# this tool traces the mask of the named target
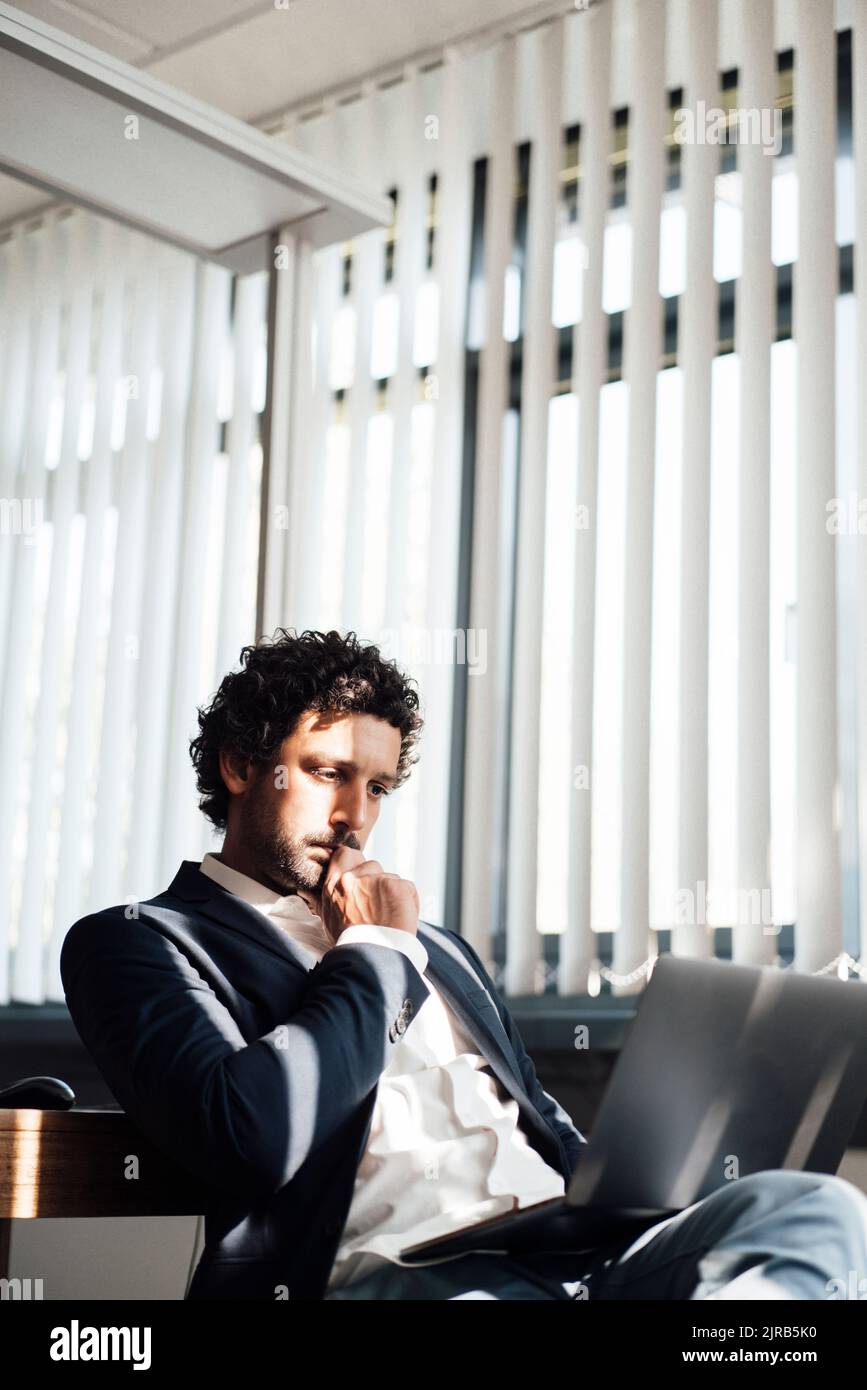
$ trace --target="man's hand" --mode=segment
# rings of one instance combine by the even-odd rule
[[[336,945],[344,928],[354,925],[382,925],[417,934],[420,903],[415,885],[396,874],[385,873],[377,861],[365,860],[362,852],[340,845],[331,854],[321,896],[321,916],[327,934]]]

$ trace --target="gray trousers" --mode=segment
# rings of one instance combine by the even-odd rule
[[[390,1263],[326,1295],[329,1300],[430,1299],[598,1300],[615,1299],[867,1299],[867,1194],[839,1176],[783,1170],[765,1170],[734,1181],[678,1213],[646,1229],[638,1238],[586,1251],[537,1251],[530,1255],[470,1254],[415,1268]]]

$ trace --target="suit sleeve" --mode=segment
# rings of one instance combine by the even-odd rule
[[[68,1007],[79,1034],[119,1104],[148,1138],[206,1185],[259,1200],[290,1182],[304,1162],[335,1134],[371,1094],[401,1037],[393,1026],[399,1014],[410,1023],[430,993],[408,955],[379,943],[357,942],[328,952],[310,973],[301,1003],[276,1027],[252,1042],[244,1038],[231,1012],[182,951],[146,921],[128,920],[121,907],[80,919],[68,932],[61,950],[60,969]]]
[[[568,1113],[553,1096],[543,1089],[536,1073],[534,1064],[525,1047],[517,1026],[478,954],[465,938],[458,936],[461,946],[470,956],[496,1007],[518,1062],[528,1095],[544,1118],[558,1135],[566,1152],[570,1168],[574,1172],[583,1147],[589,1141],[575,1126]]]
[[[426,948],[416,935],[403,930],[382,925],[363,925],[345,927],[333,949],[341,948],[346,945],[361,942],[377,942],[403,952],[412,960],[420,974],[424,974],[428,964],[428,954]]]

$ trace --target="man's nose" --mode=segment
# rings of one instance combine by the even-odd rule
[[[367,811],[366,796],[366,787],[362,785],[346,784],[340,789],[336,804],[331,817],[332,823],[339,822],[347,826],[350,831],[360,831],[364,828]],[[351,836],[343,843],[347,843]]]

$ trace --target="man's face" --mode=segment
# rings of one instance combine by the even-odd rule
[[[238,840],[255,871],[253,876],[282,894],[294,891],[319,896],[331,856],[318,845],[363,849],[378,818],[381,800],[394,783],[401,747],[400,730],[373,715],[305,712],[292,735],[283,741],[274,768],[251,770],[252,783],[239,799]]]

